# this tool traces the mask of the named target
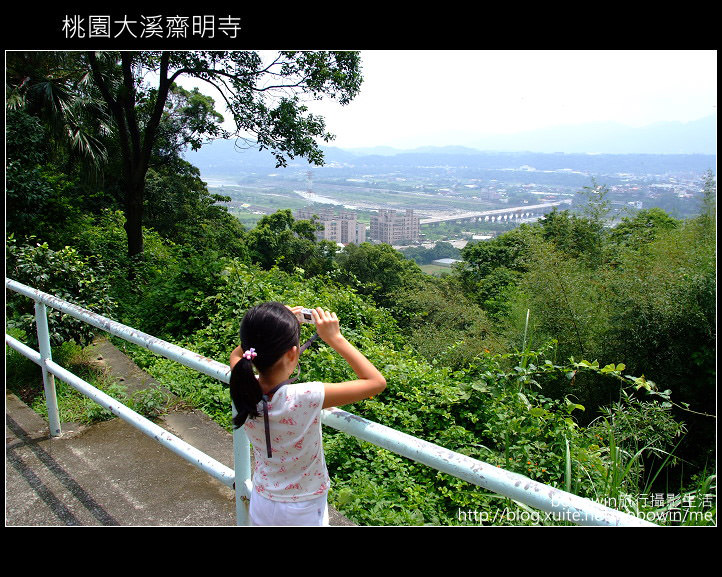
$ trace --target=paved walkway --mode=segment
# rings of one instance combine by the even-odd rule
[[[6,393],[6,526],[105,526],[236,526],[235,492],[119,418],[89,426],[64,423],[62,437],[49,438],[47,423],[14,395]],[[233,467],[232,435],[199,411],[179,410],[164,416],[157,422],[160,426],[229,467]],[[154,383],[153,379],[134,365],[130,359],[106,340],[96,342],[94,355],[114,376],[122,375],[124,385],[131,391]],[[353,525],[336,511],[330,511],[331,525]]]

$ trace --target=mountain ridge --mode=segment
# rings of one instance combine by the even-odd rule
[[[565,125],[516,133],[481,136],[458,135],[456,141],[464,144],[416,147],[411,149],[386,146],[359,148],[343,148],[349,152],[365,155],[371,154],[390,155],[408,152],[428,151],[440,148],[450,148],[470,153],[489,152],[515,152],[605,154],[716,154],[716,114],[688,122],[659,122],[640,127],[632,127],[610,122],[599,122],[576,125]],[[446,140],[453,138],[447,135]]]
[[[412,149],[399,149],[388,146],[350,149],[321,145],[326,166],[343,165],[388,170],[394,167],[429,166],[459,166],[489,169],[507,169],[528,165],[540,170],[558,169],[587,170],[598,171],[604,166],[616,166],[615,172],[654,172],[676,170],[716,170],[716,147],[711,153],[691,152],[595,152],[563,151],[541,152],[528,149],[516,150],[483,150],[461,145],[446,146],[423,146]],[[261,152],[253,148],[241,151],[236,148],[233,140],[217,140],[203,146],[200,150],[186,152],[186,159],[201,170],[203,175],[232,174],[240,170],[276,170],[274,157],[266,150]],[[674,139],[682,123],[659,123],[646,128],[645,134],[657,134],[658,141]],[[689,134],[703,132],[716,140],[716,131],[710,129],[713,116],[693,123],[686,123]],[[604,138],[616,138],[630,143],[631,137],[624,137],[625,130],[638,131],[642,129],[615,128],[607,126]],[[302,158],[295,158],[288,161],[289,167],[317,168]],[[602,137],[602,131],[597,131],[597,139]]]

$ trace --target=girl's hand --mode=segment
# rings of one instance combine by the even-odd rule
[[[350,343],[345,339],[340,330],[338,318],[335,313],[323,310],[320,307],[312,311],[313,318],[316,325],[316,331],[319,337],[344,358],[359,379],[337,383],[324,383],[324,395],[323,408],[345,405],[374,396],[384,390],[386,386],[386,380],[371,362]]]
[[[292,307],[288,305],[285,305],[296,317],[297,315],[304,307],[300,306],[296,306]]]
[[[323,310],[320,306],[315,309],[311,309],[317,333],[320,338],[325,342],[330,345],[337,343],[342,336],[340,330],[339,322],[336,313]]]

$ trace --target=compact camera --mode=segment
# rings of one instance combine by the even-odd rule
[[[304,308],[296,315],[300,323],[314,323],[312,312],[312,309]]]

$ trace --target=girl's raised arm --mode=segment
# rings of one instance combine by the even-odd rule
[[[242,348],[240,345],[231,352],[230,359],[229,363],[232,370],[234,366],[242,357],[243,352]]]
[[[325,394],[323,408],[348,404],[376,395],[386,388],[386,380],[371,362],[341,335],[338,318],[335,313],[324,311],[319,307],[313,311],[314,320],[316,325],[316,331],[320,338],[330,346],[347,361],[359,379],[338,383],[328,383],[324,384]]]

